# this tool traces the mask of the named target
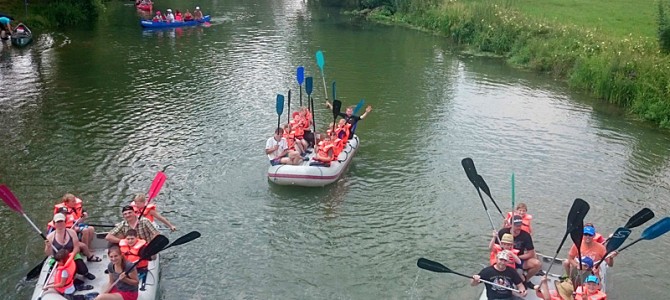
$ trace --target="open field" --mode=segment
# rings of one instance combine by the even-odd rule
[[[508,1],[502,2],[516,8],[521,12],[529,16],[542,18],[564,24],[573,24],[585,27],[596,28],[600,31],[611,34],[615,37],[624,37],[631,34],[635,37],[641,36],[648,37],[656,37],[657,27],[656,22],[658,6],[657,0],[610,0],[606,1],[596,0],[516,0]]]

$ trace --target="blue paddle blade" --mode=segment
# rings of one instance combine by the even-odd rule
[[[665,217],[665,218],[654,224],[644,230],[641,236],[642,239],[649,240],[654,239],[664,234],[669,231],[670,231],[670,217]]]
[[[331,99],[337,99],[336,94],[336,83],[337,82],[333,81],[332,86],[332,92],[333,98]]]
[[[306,91],[308,95],[312,95],[311,94],[313,90],[313,77],[309,77],[305,78]]]
[[[322,73],[324,68],[325,62],[323,54],[324,53],[320,50],[319,49],[316,53],[316,56],[317,64],[321,70]]]
[[[354,115],[357,115],[360,110],[364,105],[365,103],[364,99],[361,99],[356,106],[353,112]]]
[[[606,247],[607,252],[611,252],[614,251],[620,247],[628,237],[630,235],[631,231],[630,229],[623,227],[619,227],[612,236],[610,240],[607,242]]]
[[[283,113],[284,103],[284,96],[280,94],[277,94],[276,101],[276,111],[279,116]]]
[[[298,68],[297,66],[297,72],[296,77],[297,81],[301,86],[303,83],[305,78],[304,75],[304,68],[303,66],[299,66]]]

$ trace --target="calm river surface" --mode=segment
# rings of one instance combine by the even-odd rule
[[[487,245],[491,229],[482,205],[459,163],[463,157],[472,157],[502,208],[511,209],[510,175],[515,172],[517,201],[527,202],[534,217],[536,249],[553,255],[565,230],[565,219],[572,201],[579,196],[592,204],[587,219],[605,234],[626,223],[630,216],[645,206],[655,211],[656,218],[630,235],[636,239],[644,228],[668,214],[670,185],[670,133],[625,116],[620,110],[567,90],[564,84],[536,74],[512,69],[497,59],[473,57],[456,52],[444,39],[413,30],[360,22],[298,0],[203,0],[198,3],[212,18],[212,26],[162,31],[141,31],[136,10],[124,2],[111,3],[103,19],[93,28],[42,34],[24,51],[2,43],[0,56],[0,179],[19,197],[27,214],[40,225],[50,220],[51,207],[64,192],[73,192],[83,198],[95,223],[119,222],[121,206],[128,202],[132,193],[147,190],[156,171],[166,168],[168,180],[156,201],[160,209],[180,230],[168,238],[199,229],[203,238],[165,252],[161,286],[162,299],[474,299],[482,289],[469,287],[467,279],[417,269],[418,257],[432,258],[462,273],[476,273],[488,257]],[[323,103],[323,87],[313,53],[324,50],[326,80],[337,80],[338,96],[345,104],[354,104],[362,98],[375,109],[358,127],[362,145],[344,178],[325,188],[280,187],[269,184],[263,146],[277,122],[274,96],[293,89],[293,111],[298,100],[294,69],[301,64],[315,79],[318,127],[330,121]],[[667,252],[670,235],[639,243],[619,256],[608,285],[611,299],[664,299],[667,295]],[[3,206],[0,211],[0,299],[26,299],[32,293],[32,283],[17,283],[42,257],[42,242],[21,217]],[[158,9],[183,9],[195,2],[159,0]]]

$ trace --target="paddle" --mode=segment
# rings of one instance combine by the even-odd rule
[[[144,213],[146,209],[151,202],[151,200],[157,196],[166,180],[166,176],[162,171],[158,171],[156,175],[153,180],[149,190],[148,197],[147,201],[140,214],[138,217],[138,220],[144,216]]]
[[[480,181],[474,163],[471,158],[464,158],[461,163],[468,178],[476,189],[482,203],[484,207],[492,228],[495,232],[496,229],[493,223],[487,207],[483,198],[481,194],[479,185]],[[495,238],[500,242],[498,236]]]
[[[324,74],[324,70],[325,60],[323,54],[324,53],[320,50],[319,49],[316,53],[316,56],[317,64],[320,70],[322,77],[324,88],[325,98],[327,101],[327,88]]]
[[[452,270],[445,266],[440,263],[423,258],[419,258],[416,265],[420,268],[434,272],[443,273],[449,273],[461,276],[466,278],[473,279],[472,277]],[[486,280],[480,279],[479,281],[487,284],[505,289],[519,293],[521,293],[520,291],[512,288],[494,283]]]
[[[670,217],[666,217],[645,229],[642,233],[640,238],[625,246],[618,250],[619,253],[624,250],[642,240],[652,240],[670,231]]]
[[[332,83],[332,93],[333,99],[337,99],[336,94],[336,83],[334,80]]]
[[[488,186],[481,175],[477,174],[478,184],[482,190],[491,200],[499,212],[502,218],[504,219],[504,216],[501,210],[491,195],[491,194],[490,190]]]
[[[576,233],[573,237],[572,234],[573,231],[578,231],[583,233],[583,220],[590,208],[589,204],[585,201],[577,197],[574,201],[570,210],[568,214],[567,221],[567,229],[556,251],[555,255],[552,259],[552,263],[550,264],[549,269],[545,272],[548,274],[556,259],[569,233],[572,238],[577,238],[580,233]],[[579,242],[581,245],[581,238],[579,238]],[[581,255],[579,259],[581,264]],[[576,248],[579,250],[579,247]]]
[[[612,252],[619,248],[629,236],[631,232],[631,230],[627,228],[623,227],[619,227],[614,233],[611,238],[606,245],[606,252],[603,258],[605,258]],[[605,259],[602,259],[594,265],[594,269],[597,269],[600,265]]]
[[[287,119],[287,123],[290,123],[291,113],[290,107],[291,99],[291,91],[289,88],[288,93],[288,106]]]
[[[113,228],[117,226],[113,224],[94,224],[88,223],[89,226],[97,227],[108,228]]]
[[[276,101],[276,111],[278,115],[278,121],[277,128],[280,128],[280,119],[282,112],[283,114],[284,100],[284,96],[280,94],[277,94]]]
[[[45,263],[49,256],[45,256],[41,262],[39,263],[28,272],[25,277],[25,281],[28,281],[33,279],[38,278],[44,263]],[[80,218],[75,221],[72,226],[68,227],[71,229],[82,219]],[[45,284],[49,281],[50,277],[47,277]],[[53,269],[54,264],[50,267]],[[92,227],[94,225],[88,224]],[[56,249],[54,245],[54,249]],[[116,226],[111,226],[114,227]]]
[[[512,210],[514,216],[515,206],[515,175],[516,174],[512,173],[511,178],[511,192]]]
[[[570,235],[571,239],[575,245],[576,248],[578,253],[577,258],[579,262],[579,267],[580,271],[582,269],[581,258],[581,247],[583,235],[583,220],[580,224],[579,222],[575,227],[575,229],[570,232]]]
[[[156,254],[165,248],[169,241],[166,237],[162,235],[158,235],[147,244],[145,248],[140,251],[140,258],[138,261],[134,262],[132,266],[124,271],[127,277],[130,271],[137,266],[141,260],[147,260],[152,256]],[[108,293],[121,279],[120,275],[119,278],[112,284],[108,287],[105,293]]]
[[[357,115],[358,111],[364,106],[365,102],[364,98],[363,100],[362,98],[355,107],[353,113],[355,115]]]
[[[299,95],[300,103],[300,107],[302,107],[302,85],[305,79],[304,68],[303,66],[298,66],[296,72],[296,79],[299,85],[300,89]]]
[[[197,231],[192,231],[180,237],[161,250],[162,251],[174,246],[178,246],[187,243],[200,237],[202,235]]]
[[[334,100],[332,105],[333,107],[332,111],[334,119],[333,124],[332,131],[330,132],[334,132],[335,124],[336,120],[340,113],[342,103],[338,100]]]
[[[624,228],[629,228],[629,229],[638,227],[645,223],[651,219],[655,216],[653,212],[653,211],[648,208],[643,208],[643,209],[630,218],[629,218],[628,222],[624,225]],[[611,239],[608,237],[606,241],[607,242]]]
[[[313,100],[312,99],[311,94],[313,90],[313,77],[306,77],[305,82],[306,88],[305,88],[308,95],[308,105],[311,110],[312,115],[313,133],[313,147],[316,147],[316,130],[314,108]]]

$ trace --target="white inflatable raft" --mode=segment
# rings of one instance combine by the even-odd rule
[[[79,298],[84,297],[85,300],[93,299],[94,293],[103,293],[103,289],[107,286],[109,279],[109,275],[104,273],[110,261],[108,257],[107,250],[108,243],[104,238],[107,233],[98,233],[91,244],[93,253],[103,260],[99,262],[86,262],[89,272],[97,277],[93,280],[84,279],[81,275],[77,274],[77,278],[84,281],[84,285],[90,285],[94,287],[92,290],[78,291],[74,294]],[[145,290],[140,290],[138,300],[155,300],[157,295],[159,278],[159,254],[155,260],[149,261],[148,267],[149,271],[146,276],[146,281]],[[50,269],[48,263],[45,263],[42,269],[33,294],[31,299],[37,300],[41,294],[43,285],[49,274]],[[51,289],[44,292],[41,298],[43,300],[65,300],[56,290]],[[53,275],[50,281],[53,282]]]
[[[516,300],[543,300],[537,296],[535,290],[528,289],[526,298],[519,297],[515,293],[513,299]],[[540,254],[538,254],[537,257],[542,263],[542,270],[547,270],[552,262],[552,257]],[[554,282],[559,280],[560,275],[551,273],[547,275],[548,279],[548,286],[550,290],[555,290],[555,286]],[[565,271],[562,265],[563,259],[559,259],[557,258],[551,270],[562,273]],[[601,276],[606,279],[607,264],[603,263],[600,267]],[[535,285],[539,285],[541,277],[537,275],[532,277],[530,281]],[[484,289],[479,299],[482,300],[487,300],[486,289]],[[601,283],[601,290],[605,292],[605,279]]]
[[[338,180],[351,162],[356,151],[359,145],[359,137],[355,135],[348,141],[346,146],[338,156],[338,160],[331,162],[330,167],[316,166],[309,166],[310,162],[314,162],[311,158],[316,154],[313,153],[308,156],[309,160],[300,165],[284,165],[270,166],[268,170],[268,180],[279,185],[294,185],[312,187],[324,186],[332,183]]]

